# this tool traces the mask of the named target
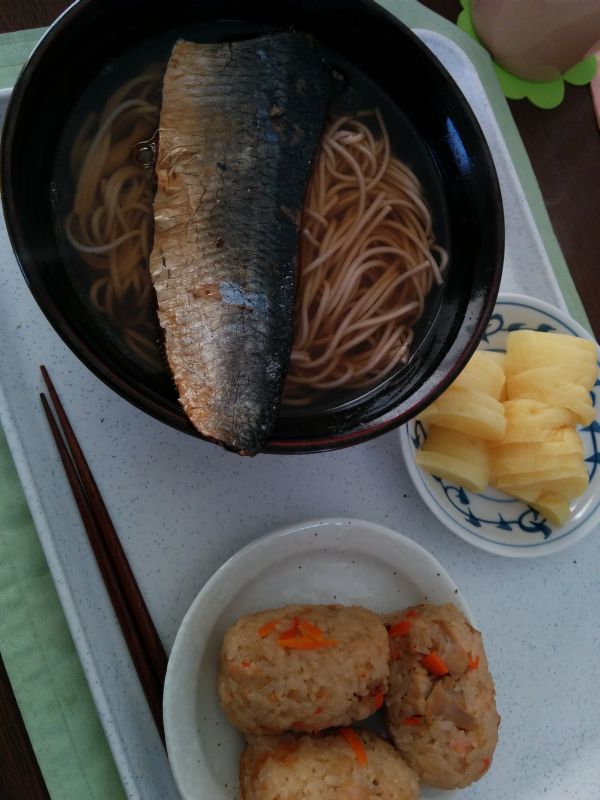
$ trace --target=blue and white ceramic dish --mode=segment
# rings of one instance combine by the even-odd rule
[[[555,553],[574,544],[600,525],[600,404],[598,379],[592,396],[597,418],[588,426],[578,428],[584,444],[584,455],[589,476],[589,485],[585,493],[573,502],[571,520],[559,528],[524,503],[490,488],[478,495],[444,480],[430,475],[415,466],[414,453],[423,444],[426,432],[424,426],[417,420],[410,421],[400,432],[402,453],[409,473],[419,494],[428,507],[446,527],[471,544],[492,553],[516,557],[533,557]],[[507,333],[520,328],[554,332],[593,339],[589,333],[564,312],[542,301],[520,295],[500,294],[480,346],[484,349],[504,352]]]

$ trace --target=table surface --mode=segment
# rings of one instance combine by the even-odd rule
[[[600,282],[597,277],[597,261],[600,250],[600,137],[588,87],[567,87],[565,99],[559,108],[549,111],[541,110],[524,101],[511,101],[510,108],[527,150],[557,237],[597,339],[600,339]],[[5,800],[37,800],[48,796],[0,658],[0,796]],[[0,33],[47,25],[70,4],[67,0],[2,0],[0,7]],[[425,0],[424,5],[454,21],[461,9],[457,0]]]

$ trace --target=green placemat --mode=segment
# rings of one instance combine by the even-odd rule
[[[51,797],[55,800],[122,800],[124,794],[54,587],[4,436],[0,429],[0,650]]]
[[[0,88],[12,87],[26,59],[45,30],[45,28],[38,28],[0,35]]]
[[[51,797],[55,800],[121,800],[124,794],[91,697],[4,438],[0,431],[0,650]],[[497,80],[488,53],[452,24],[412,0],[382,0],[382,4],[411,27],[426,28],[443,34],[457,43],[469,56],[477,68],[515,164],[528,201],[571,315],[589,329],[589,323],[557,242],[527,155]],[[21,66],[44,30],[37,29],[0,35],[0,88],[12,86]]]

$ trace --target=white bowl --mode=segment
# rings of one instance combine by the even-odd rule
[[[226,630],[243,614],[293,603],[324,603],[359,604],[378,612],[391,611],[427,600],[435,603],[454,602],[472,622],[472,615],[463,597],[443,567],[422,547],[407,537],[378,525],[358,520],[338,518],[304,523],[266,535],[244,548],[223,565],[204,586],[186,614],[177,634],[169,661],[164,692],[164,723],[169,760],[183,800],[233,800],[238,797],[238,765],[243,743],[242,735],[230,725],[219,705],[216,686],[220,647]],[[421,797],[449,800],[455,793],[426,788]]]
[[[449,482],[432,476],[417,467],[414,460],[415,451],[424,441],[425,429],[418,420],[414,420],[400,430],[401,449],[409,473],[419,494],[432,513],[451,531],[475,546],[492,553],[516,557],[530,557],[548,555],[562,550],[576,543],[600,525],[600,410],[596,391],[592,391],[592,397],[597,416],[590,426],[578,428],[584,444],[584,455],[589,476],[589,484],[586,492],[572,503],[572,518],[563,526],[556,526],[524,503],[490,488],[479,494],[468,491]],[[581,337],[594,341],[591,335],[564,312],[542,301],[519,295],[503,294],[498,297],[495,309],[481,343],[481,349],[504,351],[507,333],[512,330],[525,329],[549,331]]]

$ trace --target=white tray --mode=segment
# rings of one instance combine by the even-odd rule
[[[600,760],[597,756],[600,700],[594,668],[597,644],[586,620],[598,619],[598,539],[593,535],[573,549],[543,561],[517,563],[476,551],[443,528],[421,503],[404,468],[395,432],[339,453],[291,457],[260,456],[245,460],[171,429],[132,407],[102,384],[68,350],[39,311],[22,278],[0,220],[0,417],[85,671],[128,797],[146,800],[169,800],[177,795],[166,757],[154,727],[63,473],[38,398],[41,385],[38,365],[47,364],[87,456],[167,650],[186,610],[205,581],[232,553],[265,532],[303,519],[339,515],[366,518],[414,537],[440,560],[460,586],[484,632],[502,714],[501,739],[493,768],[483,781],[462,794],[467,799],[573,800],[600,797]],[[420,35],[451,72],[475,110],[493,152],[502,188],[508,237],[502,290],[534,295],[566,308],[501,134],[475,69],[460,48],[439,34],[421,31]],[[9,94],[0,95],[0,114]],[[597,613],[589,615],[591,600]]]

